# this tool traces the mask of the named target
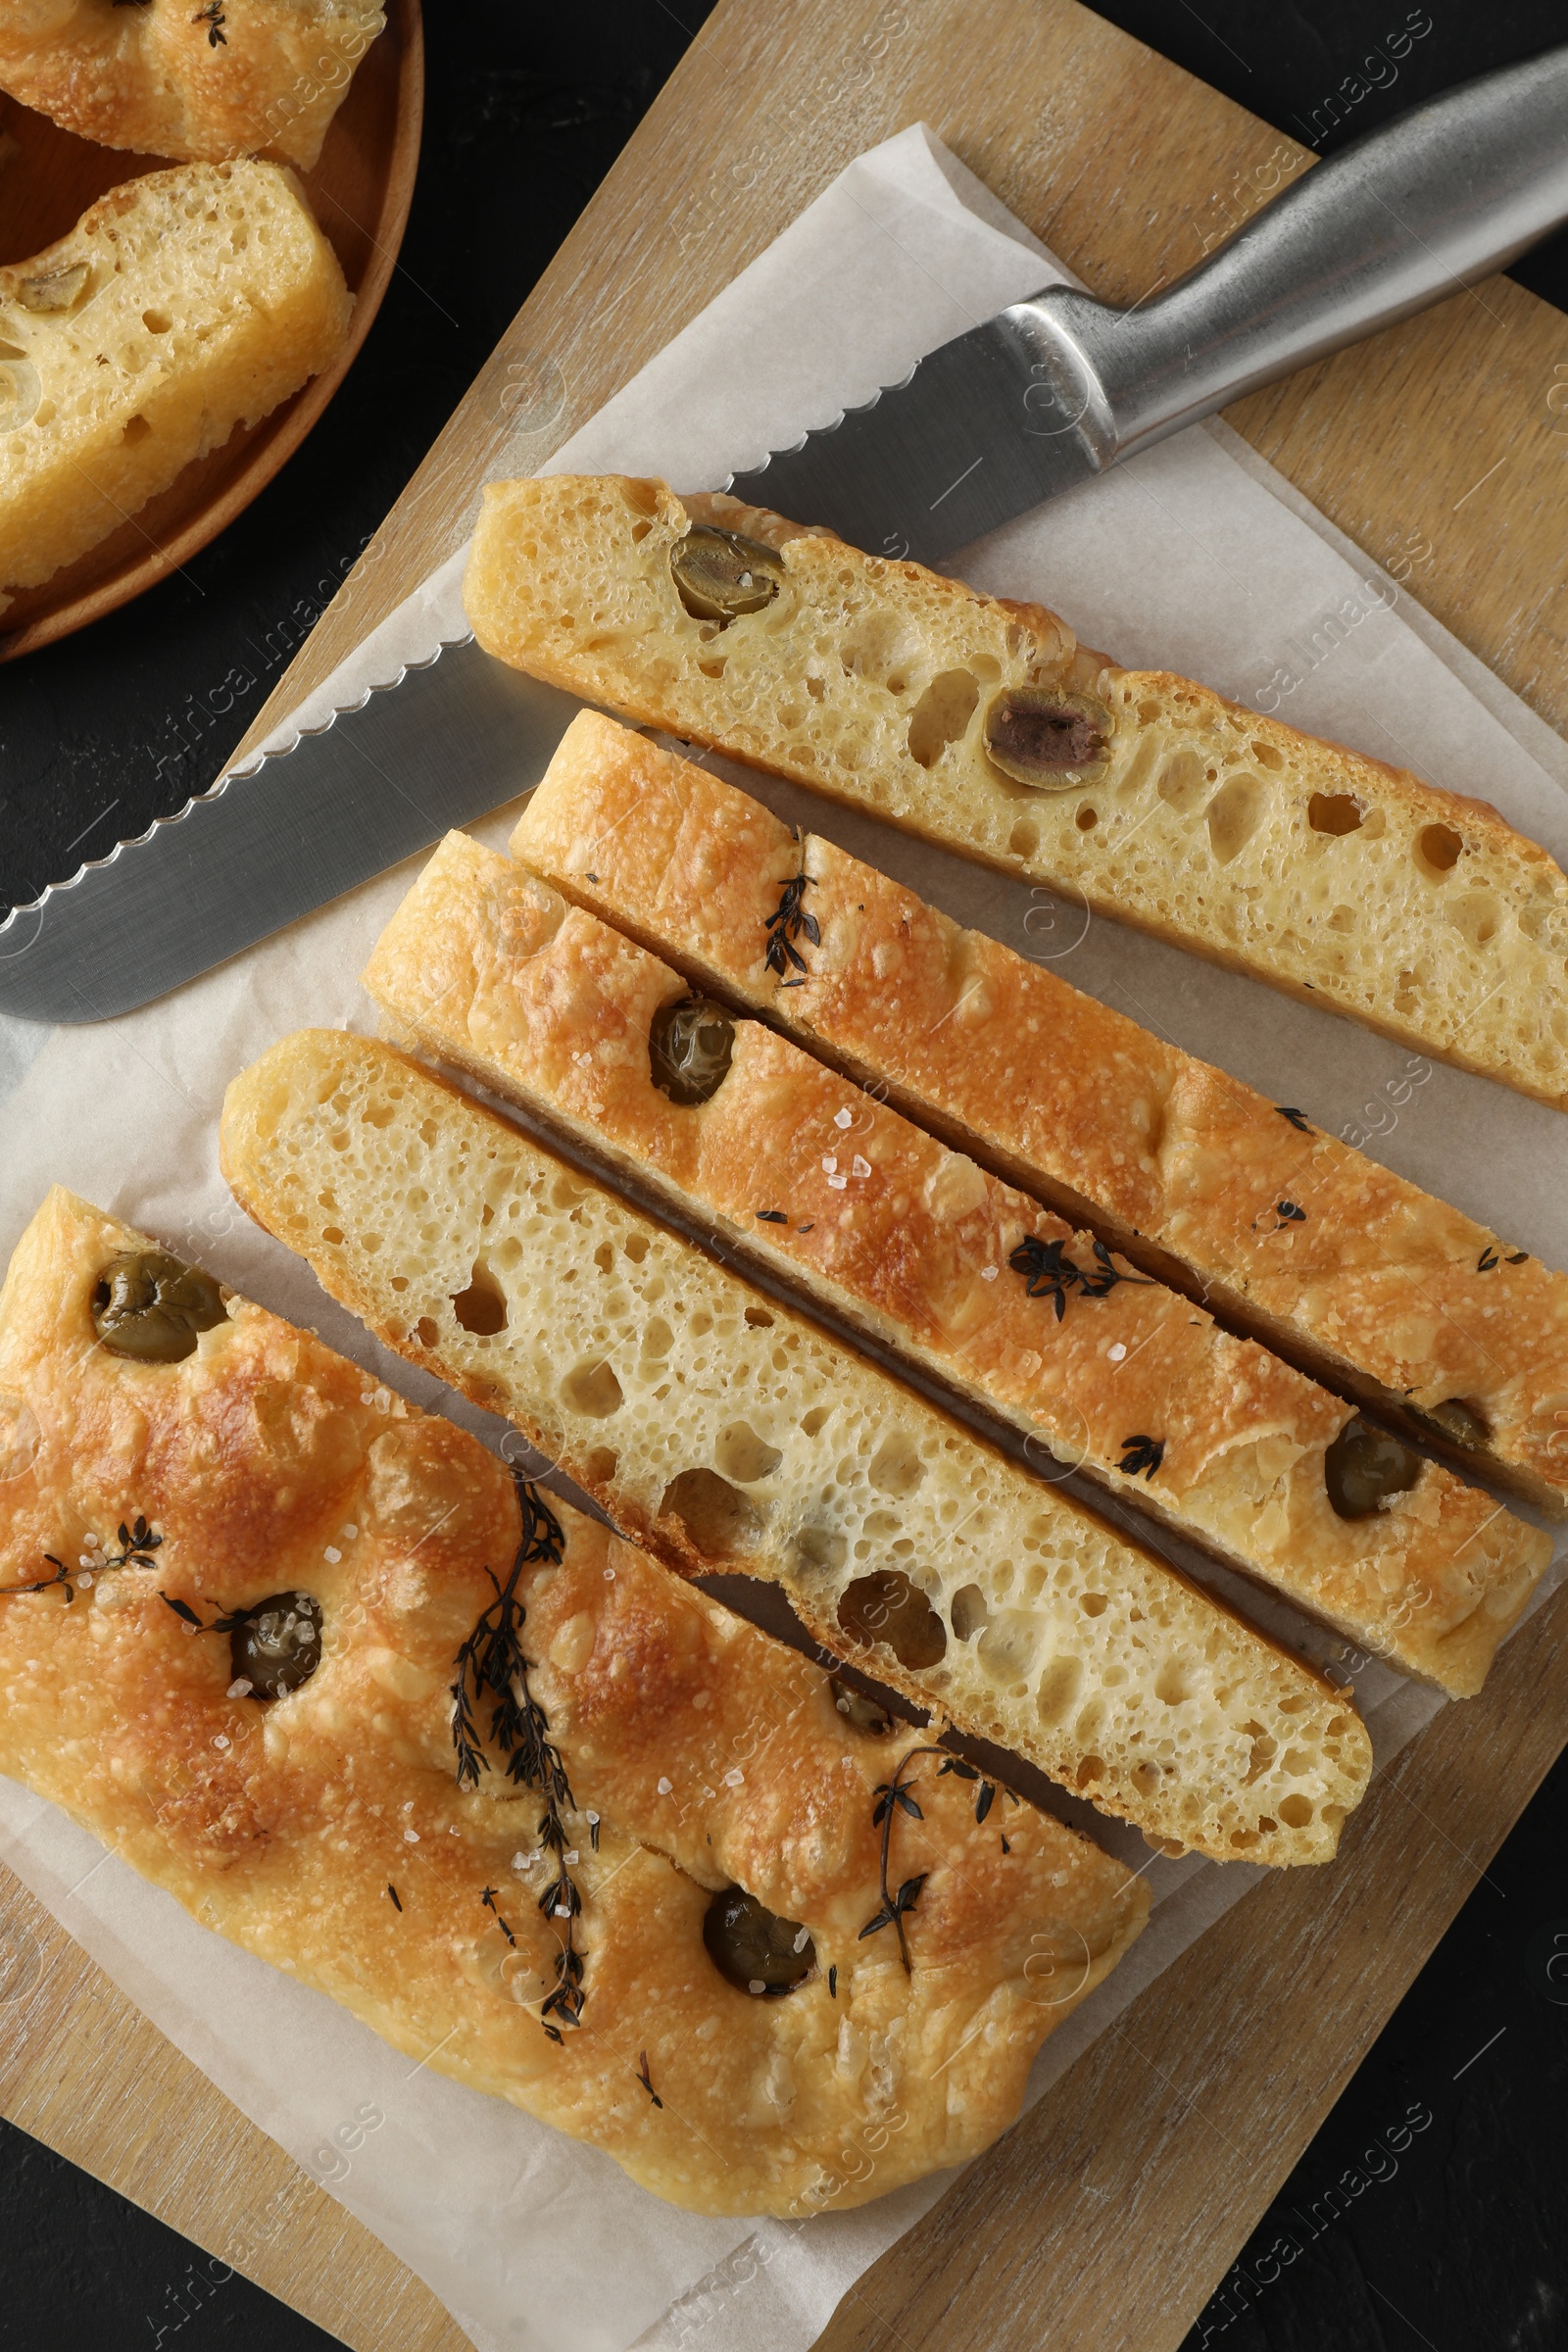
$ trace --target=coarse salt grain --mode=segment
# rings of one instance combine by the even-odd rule
[[[360,1530],[356,1523],[346,1523],[341,1531],[343,1539],[350,1542],[357,1540]]]
[[[835,1115],[834,1124],[842,1130],[849,1128],[853,1122],[853,1115],[848,1108],[841,1108]]]
[[[338,1547],[330,1545],[324,1548],[323,1557],[328,1563],[335,1564],[341,1562],[342,1552]]]
[[[852,1163],[852,1174],[858,1178],[866,1178],[871,1172],[871,1165],[861,1154],[855,1154]]]
[[[836,1154],[823,1155],[821,1162],[822,1170],[830,1176],[836,1172],[838,1167],[838,1160]]]
[[[229,1738],[221,1733],[214,1737],[213,1744],[216,1749],[226,1750],[230,1744]]]
[[[829,1189],[842,1190],[847,1188],[849,1179],[846,1175],[835,1174],[829,1175],[826,1179]]]
[[[754,1980],[749,1982],[748,1989],[755,1996],[761,1996],[766,1990],[765,1983],[760,1980]]]
[[[981,1269],[981,1279],[989,1282],[998,1279],[999,1269],[994,1266]]]
[[[1128,1351],[1125,1344],[1118,1342],[1108,1349],[1109,1360],[1120,1363],[1126,1356]]]
[[[242,1677],[236,1679],[228,1688],[226,1695],[231,1698],[241,1698],[251,1693],[254,1685],[247,1679]]]
[[[744,1776],[740,1768],[734,1768],[723,1776],[723,1785],[727,1787],[738,1787],[743,1785]]]
[[[794,1940],[793,1948],[796,1954],[803,1952],[809,1939],[809,1929],[803,1926]]]
[[[403,1833],[404,1840],[412,1844],[419,1841],[419,1833],[409,1826]]]
[[[666,1777],[661,1777],[657,1785],[659,1793],[666,1795],[672,1792],[672,1782]]]

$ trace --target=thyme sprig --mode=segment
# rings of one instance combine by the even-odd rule
[[[230,1634],[248,1622],[252,1613],[248,1608],[230,1612],[209,1621],[203,1619],[191,1604],[177,1597],[172,1597],[160,1589],[160,1596],[168,1607],[192,1630]]]
[[[654,2108],[662,2110],[663,2100],[653,2086],[647,2051],[642,2051],[639,2055],[639,2065],[637,2071],[637,2078],[650,2096]]]
[[[486,1567],[495,1595],[455,1657],[459,1677],[451,1687],[458,1786],[476,1788],[481,1771],[491,1770],[477,1717],[488,1692],[493,1699],[487,1738],[505,1760],[506,1777],[544,1800],[536,1836],[541,1848],[557,1856],[556,1877],[537,1901],[541,1914],[564,1922],[555,1983],[541,2005],[541,2022],[546,2034],[559,2044],[564,2038],[551,2018],[578,2026],[585,1996],[583,1955],[575,1944],[573,1924],[583,1905],[567,1867],[568,1838],[564,1815],[576,1808],[565,1768],[549,1736],[548,1716],[528,1686],[529,1663],[520,1644],[526,1610],[515,1594],[522,1569],[535,1561],[561,1562],[565,1541],[560,1524],[535,1488],[514,1472],[521,1518],[520,1539],[505,1585]],[[511,1937],[496,1908],[492,1889],[482,1898]]]
[[[1158,1288],[1151,1279],[1118,1271],[1103,1244],[1097,1240],[1093,1244],[1094,1267],[1086,1270],[1065,1256],[1066,1244],[1059,1240],[1046,1242],[1035,1236],[1026,1236],[1008,1256],[1009,1268],[1025,1277],[1026,1295],[1030,1298],[1052,1297],[1057,1321],[1063,1320],[1068,1293],[1076,1288],[1087,1298],[1104,1298],[1120,1283]]]
[[[207,24],[209,45],[214,48],[220,45],[227,45],[226,34],[222,28],[226,22],[224,0],[207,0],[207,4],[201,8],[191,20],[194,24]]]
[[[914,1909],[929,1874],[925,1871],[904,1880],[895,1891],[889,1882],[891,1838],[895,1815],[901,1810],[915,1820],[924,1820],[923,1811],[903,1777],[907,1766],[921,1756],[946,1753],[935,1745],[911,1748],[901,1758],[890,1782],[876,1786],[872,1818],[873,1826],[881,1829],[879,1886],[883,1904],[859,1931],[858,1940],[862,1940],[891,1924],[895,1928],[902,1964],[906,1975],[913,1975],[905,1927],[906,1917]]]
[[[64,1590],[68,1605],[74,1601],[77,1578],[88,1585],[96,1575],[129,1566],[153,1567],[152,1554],[164,1541],[161,1534],[153,1532],[143,1514],[136,1514],[128,1526],[122,1522],[117,1531],[121,1552],[72,1568],[53,1554],[43,1554],[53,1571],[50,1576],[25,1585],[0,1589],[0,1597],[37,1593],[58,1587]]]
[[[805,870],[805,837],[797,830],[796,838],[799,859],[797,874],[782,885],[778,907],[765,923],[769,935],[765,957],[766,968],[774,972],[786,988],[803,986],[808,967],[794,942],[803,936],[812,947],[821,944],[818,922],[804,906],[805,891],[815,883]],[[796,977],[785,977],[792,969]]]

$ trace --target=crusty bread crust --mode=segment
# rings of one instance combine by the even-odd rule
[[[340,2001],[410,2056],[598,2144],[657,2194],[701,2212],[778,2214],[847,2206],[977,2153],[1013,2119],[1039,2043],[1110,1970],[1148,1914],[1146,1886],[1058,1821],[1004,1795],[982,1825],[971,1786],[911,1759],[921,1818],[901,1823],[895,1860],[928,1874],[906,1927],[913,1971],[906,1976],[889,1936],[858,1938],[880,1901],[875,1788],[925,1737],[906,1726],[869,1738],[837,1713],[826,1675],[585,1518],[557,1504],[564,1559],[532,1561],[519,1580],[529,1679],[571,1785],[569,1874],[584,1906],[572,1934],[585,1958],[582,2021],[550,2042],[539,2010],[557,1970],[562,1931],[540,1904],[557,1865],[535,1837],[540,1806],[494,1770],[469,1790],[456,1783],[451,1723],[455,1657],[517,1553],[519,1509],[507,1469],[463,1431],[414,1410],[317,1341],[238,1298],[181,1364],[130,1363],[96,1345],[88,1304],[104,1263],[146,1238],[57,1190],[20,1242],[0,1304],[0,1386],[23,1403],[38,1434],[27,1467],[8,1482],[0,1543],[0,1768],[60,1804],[205,1924]],[[322,1663],[299,1690],[269,1702],[231,1693],[228,1637],[191,1633],[160,1598],[165,1590],[207,1621],[289,1589],[310,1592],[322,1608]],[[754,1998],[723,1980],[702,1947],[710,1894],[735,1884],[811,1933],[818,1973],[784,1999]],[[142,1512],[162,1537],[147,1565],[81,1571],[77,1562]],[[875,2170],[846,2178],[841,2150],[869,2128],[887,2135]],[[44,1553],[63,1555],[79,1591],[16,1592],[49,1574]]]
[[[361,58],[386,24],[380,0],[232,0],[226,9],[177,0],[7,0],[0,16],[0,87],[69,130],[100,145],[184,161],[224,161],[267,151],[310,171]]]
[[[1432,1462],[1375,1517],[1347,1522],[1329,1503],[1324,1457],[1352,1409],[1260,1348],[1224,1331],[1197,1304],[1093,1250],[1092,1239],[945,1147],[759,1022],[737,1020],[729,1071],[707,1102],[680,1106],[655,1085],[649,1040],[657,1011],[689,993],[677,972],[508,859],[454,832],[438,850],[379,939],[364,983],[405,1038],[626,1166],[683,1206],[693,1203],[822,1300],[1236,1568],[1283,1592],[1355,1642],[1455,1693],[1474,1691],[1550,1554],[1550,1540]],[[1041,1247],[1032,1288],[1012,1256],[1028,1237]],[[1039,1277],[1054,1255],[1068,1270],[1057,1287]]]
[[[1404,1429],[1560,1517],[1568,1510],[1568,1278],[1316,1127],[1299,1105],[1278,1106],[983,934],[961,929],[904,887],[816,835],[803,843],[749,795],[594,712],[575,719],[513,835],[514,854],[718,994],[752,1006],[888,1094],[900,1108],[981,1160]],[[766,920],[804,856],[820,939],[787,992],[765,961]],[[1457,1399],[1487,1434],[1484,1445],[1462,1446],[1430,1414]],[[1299,1221],[1274,1213],[1283,1199],[1305,1212]]]
[[[734,1567],[780,1584],[811,1634],[966,1732],[1009,1747],[1150,1836],[1226,1858],[1288,1863],[1327,1860],[1370,1772],[1370,1742],[1345,1694],[1102,1520],[1028,1474],[924,1400],[392,1048],[343,1033],[300,1032],[230,1083],[221,1125],[221,1163],[238,1200],[386,1343],[514,1423],[585,1488],[633,1541],[689,1574]],[[896,1575],[923,1597],[924,1660],[907,1664],[884,1637],[861,1648],[838,1612],[866,1609],[867,1580]]]
[[[1124,670],[1080,647],[1067,623],[1039,607],[1013,607],[915,565],[875,559],[819,534],[789,537],[779,550],[783,583],[769,604],[723,626],[686,612],[669,566],[693,512],[661,481],[554,475],[487,489],[464,590],[478,641],[496,656],[585,698],[749,760],[1377,1029],[1396,1040],[1568,1108],[1568,876],[1483,802],[1433,790],[1408,773],[1293,730],[1178,676]],[[986,716],[999,693],[1035,689],[1090,698],[1109,730],[1103,766],[1068,790],[1039,790],[1003,773],[985,752]]]
[[[0,609],[5,590],[37,585],[96,545],[241,423],[254,424],[337,357],[346,341],[353,305],[335,255],[316,222],[292,172],[270,164],[192,165],[131,181],[101,198],[67,236],[31,260],[0,270]]]

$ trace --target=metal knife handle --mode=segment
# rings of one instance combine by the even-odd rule
[[[1126,313],[1069,289],[1055,288],[1003,314],[1015,331],[1037,384],[1037,430],[1076,430],[1102,467],[1193,422],[1241,395],[1417,311],[1501,267],[1568,218],[1568,46],[1478,79],[1416,110],[1312,169],[1249,221],[1234,238],[1166,292]]]

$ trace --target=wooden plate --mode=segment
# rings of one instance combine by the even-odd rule
[[[17,593],[7,610],[0,637],[0,662],[10,661],[66,637],[145,592],[207,546],[271,480],[318,419],[368,335],[391,277],[407,222],[417,166],[423,106],[423,41],[419,0],[388,0],[386,29],[366,52],[305,186],[318,220],[335,249],[356,301],[348,345],[336,363],[252,428],[238,426],[222,446],[184,469],[175,482],[82,558],[40,586]],[[72,135],[0,92],[0,264],[26,259],[69,230],[92,202],[116,184],[169,167],[168,161],[104,148]]]

